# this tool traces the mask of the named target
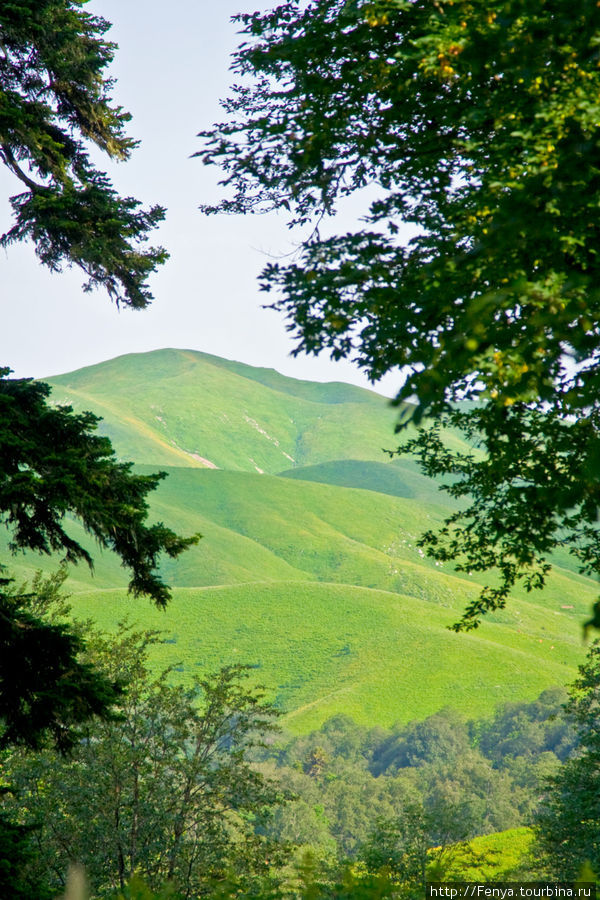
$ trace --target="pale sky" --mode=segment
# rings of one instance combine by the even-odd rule
[[[189,348],[277,370],[293,377],[324,381],[337,380],[373,387],[358,369],[349,363],[332,363],[326,356],[291,358],[292,343],[281,314],[260,308],[266,297],[258,292],[257,275],[270,257],[288,253],[294,247],[282,216],[204,217],[198,209],[200,203],[218,199],[218,170],[189,157],[200,147],[196,132],[222,117],[218,103],[232,81],[229,56],[237,44],[236,27],[228,21],[233,13],[249,10],[244,0],[170,0],[92,0],[88,9],[114,23],[108,37],[120,45],[111,73],[118,79],[112,96],[134,116],[128,132],[142,142],[129,162],[109,169],[118,191],[134,196],[146,205],[159,203],[167,208],[167,220],[151,242],[165,245],[172,257],[150,281],[155,300],[151,308],[141,312],[118,311],[103,292],[82,293],[83,278],[76,269],[53,275],[39,264],[31,246],[15,246],[0,254],[0,289],[4,310],[0,338],[0,365],[9,365],[17,376],[47,377],[123,354],[167,347]],[[0,233],[10,226],[7,196],[19,192],[19,183],[3,170],[0,174]],[[399,388],[400,376],[391,375],[374,388],[390,396]],[[255,3],[252,8],[268,9],[277,3]],[[350,227],[348,210],[340,227]]]

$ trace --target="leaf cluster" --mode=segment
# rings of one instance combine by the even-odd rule
[[[596,293],[597,171],[593,158],[600,60],[600,13],[595,3],[573,5],[557,0],[541,11],[537,0],[440,3],[328,0],[305,7],[295,0],[270,13],[239,16],[246,37],[233,62],[241,81],[224,105],[229,119],[204,133],[203,162],[221,165],[234,198],[208,211],[258,211],[289,206],[291,224],[304,224],[333,211],[340,197],[371,185],[376,198],[368,203],[368,228],[321,241],[317,233],[302,244],[299,263],[269,265],[264,273],[265,289],[281,289],[283,296],[274,306],[287,312],[300,349],[314,352],[326,347],[341,357],[352,353],[374,379],[398,365],[414,369],[399,396],[417,396],[420,412],[445,410],[449,397],[479,396],[494,388],[501,400],[536,397],[552,401],[566,346],[581,361],[595,352]],[[404,245],[395,239],[399,223],[414,225],[418,233]],[[569,397],[579,409],[581,396]]]
[[[148,651],[159,638],[155,632],[136,632],[122,624],[116,638],[93,634],[88,641],[87,660],[109,680],[117,680],[124,687],[111,719],[91,722],[68,757],[61,757],[49,749],[37,754],[13,751],[4,757],[4,774],[12,784],[22,821],[37,825],[38,873],[59,889],[70,859],[84,863],[96,896],[123,890],[128,879],[137,872],[154,890],[169,882],[178,896],[199,896],[235,882],[247,889],[254,879],[267,877],[279,854],[267,839],[255,833],[255,826],[263,821],[282,794],[276,785],[267,779],[250,763],[250,752],[276,729],[277,712],[265,701],[260,690],[248,684],[248,671],[242,666],[227,667],[187,689],[171,683],[171,669],[154,676],[149,668]]]
[[[66,575],[62,574],[42,585],[39,580],[33,593],[15,589],[8,578],[0,578],[0,748],[21,745],[32,748],[41,748],[48,737],[63,754],[73,747],[79,736],[78,726],[95,715],[106,715],[120,695],[119,681],[108,677],[82,658],[86,644],[82,634],[63,622],[52,621],[35,610],[40,593],[48,593],[53,599]]]
[[[0,238],[0,247],[30,238],[34,241],[38,258],[54,272],[65,266],[78,265],[88,277],[85,290],[103,286],[115,302],[137,308],[146,307],[152,298],[146,279],[169,256],[163,248],[144,248],[149,233],[164,217],[164,210],[156,205],[144,211],[136,199],[118,196],[106,174],[94,166],[87,150],[91,144],[118,161],[127,159],[136,142],[126,136],[125,127],[131,116],[111,101],[112,80],[104,74],[114,55],[115,45],[104,38],[110,23],[83,10],[87,0],[26,0],[22,2],[3,3],[0,9],[0,160],[26,189],[11,198],[15,224]]]
[[[497,584],[485,586],[478,598],[469,605],[455,630],[476,628],[482,613],[504,607],[512,589],[521,581],[528,591],[543,587],[556,551],[565,550],[574,558],[581,572],[600,577],[600,531],[598,527],[600,488],[597,475],[600,448],[597,410],[575,422],[560,409],[538,410],[520,401],[505,408],[492,404],[469,408],[459,407],[441,415],[434,426],[420,429],[418,435],[399,449],[417,456],[426,475],[443,478],[442,489],[454,497],[467,499],[438,532],[426,531],[418,542],[432,558],[442,561],[453,560],[457,570],[470,573],[496,569],[499,575]],[[445,446],[440,434],[441,427],[460,429],[475,447],[471,453],[453,452]]]
[[[600,788],[599,776],[600,768],[600,647],[597,641],[590,648],[585,662],[580,668],[578,677],[570,688],[566,709],[575,724],[579,736],[580,750],[576,757],[567,761],[555,776],[548,780],[543,803],[536,817],[536,851],[551,877],[564,880],[578,879],[584,863],[595,872],[600,868],[600,818],[597,799]]]

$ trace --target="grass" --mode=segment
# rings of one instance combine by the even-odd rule
[[[256,667],[256,679],[269,687],[271,699],[286,713],[286,726],[297,732],[308,732],[335,714],[345,713],[364,725],[387,725],[422,718],[448,704],[471,716],[485,715],[506,699],[534,699],[547,685],[567,682],[584,655],[578,636],[565,634],[563,617],[553,617],[550,629],[545,609],[529,602],[515,602],[520,628],[517,632],[510,621],[495,622],[472,634],[456,634],[447,629],[461,606],[457,600],[449,610],[406,596],[348,585],[292,582],[286,583],[260,583],[204,588],[177,589],[167,613],[156,612],[146,601],[128,599],[119,591],[105,591],[74,596],[74,612],[81,617],[91,616],[107,630],[123,615],[147,627],[166,629],[169,642],[160,647],[156,664],[177,662],[182,678],[211,671],[224,664],[241,661]]]
[[[78,410],[90,408],[105,419],[102,430],[110,436],[120,457],[160,465],[203,466],[203,460],[229,470],[276,473],[294,466],[310,465],[340,458],[388,460],[381,448],[397,445],[393,432],[398,413],[385,398],[371,391],[339,383],[319,384],[288,378],[268,369],[259,369],[193,351],[162,350],[144,354],[132,354],[47,380],[53,387],[53,400],[70,403]]]
[[[479,631],[459,635],[447,630],[477,593],[482,579],[464,576],[424,558],[416,543],[424,528],[436,528],[450,508],[450,500],[406,458],[389,460],[380,448],[396,444],[393,427],[397,414],[378,394],[347,385],[300,382],[277,373],[189,351],[166,350],[123,357],[52,379],[56,397],[99,412],[120,456],[137,459],[141,472],[168,466],[169,477],[153,496],[151,515],[186,535],[200,530],[204,539],[179,560],[163,563],[163,575],[176,590],[167,613],[159,613],[145,601],[126,598],[127,574],[113,555],[98,553],[76,523],[69,524],[71,535],[89,545],[96,560],[95,578],[82,565],[73,570],[69,583],[76,615],[92,618],[109,630],[125,615],[141,625],[167,629],[169,642],[158,648],[156,663],[177,663],[182,679],[233,661],[250,663],[295,732],[309,731],[334,714],[345,713],[365,725],[386,725],[421,718],[449,704],[471,716],[488,714],[505,699],[531,699],[546,687],[570,681],[584,656],[580,631],[598,587],[570,571],[563,556],[544,593],[517,593],[507,609],[486,617]],[[41,564],[39,558],[27,553],[13,561],[18,578],[25,578]],[[42,559],[42,568],[55,569],[57,560]]]

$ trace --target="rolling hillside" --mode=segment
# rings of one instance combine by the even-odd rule
[[[274,474],[292,468],[341,459],[388,461],[384,449],[395,448],[398,442],[393,433],[398,411],[375,392],[340,383],[319,384],[285,377],[272,370],[255,368],[194,351],[162,350],[144,354],[132,354],[47,380],[53,387],[53,401],[70,403],[76,410],[92,409],[105,420],[101,429],[110,436],[120,458],[161,465],[216,468]]]
[[[458,636],[447,629],[477,590],[477,581],[426,560],[416,544],[420,531],[441,521],[449,506],[448,498],[407,459],[390,459],[380,448],[396,445],[393,429],[397,413],[380,395],[347,385],[302,383],[275,373],[189,351],[168,350],[124,357],[52,379],[54,400],[98,413],[121,458],[134,459],[143,471],[166,466],[169,475],[153,497],[152,515],[183,533],[201,531],[204,540],[175,563],[165,562],[164,573],[175,589],[173,602],[165,614],[126,596],[127,575],[112,556],[95,552],[95,577],[80,565],[69,579],[75,613],[111,629],[121,617],[166,630],[169,640],[157,652],[161,661],[177,662],[182,679],[232,661],[250,662],[295,731],[310,729],[337,712],[345,712],[367,725],[408,721],[450,704],[470,714],[484,714],[506,698],[532,698],[549,685],[569,681],[583,656],[579,627],[596,593],[596,585],[564,568],[557,568],[545,593],[517,596],[508,609],[487,618],[478,632]],[[24,578],[41,562],[30,554],[15,558],[13,569]],[[43,568],[51,569],[56,562],[42,559]]]

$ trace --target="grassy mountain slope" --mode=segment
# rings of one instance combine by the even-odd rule
[[[281,581],[318,581],[367,587],[411,595],[443,607],[455,600],[464,605],[474,594],[482,578],[455,575],[452,567],[439,565],[426,558],[416,544],[423,527],[435,527],[441,520],[444,509],[417,499],[396,497],[371,491],[255,474],[173,467],[152,498],[152,516],[185,534],[200,532],[204,539],[176,561],[164,560],[163,573],[171,585],[186,587]],[[563,601],[588,609],[595,590],[594,583],[558,568],[540,600],[551,609],[559,608]],[[115,555],[101,553],[87,540],[96,561],[96,572],[93,580],[82,565],[73,571],[78,588],[125,586],[128,580]],[[85,534],[74,522],[68,528],[76,539],[86,542]],[[30,554],[22,558],[30,568],[39,559]]]
[[[126,584],[126,576],[109,553],[98,556],[96,577],[92,581],[83,566],[75,570],[73,603],[77,616],[93,618],[108,629],[125,615],[141,625],[166,629],[171,637],[159,655],[164,662],[182,662],[182,677],[236,661],[251,662],[296,731],[309,730],[340,711],[366,724],[387,724],[421,717],[449,704],[469,714],[484,714],[509,696],[515,699],[534,698],[545,686],[570,680],[583,655],[579,625],[594,595],[594,585],[557,569],[545,593],[515,599],[508,609],[488,617],[484,626],[472,635],[456,635],[447,629],[478,591],[475,581],[441,569],[422,557],[413,542],[422,524],[423,504],[369,491],[250,474],[174,468],[159,490],[153,514],[184,531],[203,530],[202,543],[166,570],[172,584],[179,585],[167,613],[156,612],[147,601],[127,598],[124,590],[98,590],[99,585]]]
[[[415,460],[404,457],[396,457],[392,463],[347,459],[342,459],[286,470],[278,474],[283,477],[326,484],[363,489],[394,496],[424,500],[434,504],[441,504],[445,507],[450,505],[451,499],[441,495],[436,483],[422,475]]]
[[[152,516],[185,534],[200,532],[204,539],[176,561],[164,560],[163,571],[169,583],[181,586],[205,586],[255,581],[311,580],[343,583],[422,594],[427,582],[435,568],[414,545],[425,520],[431,525],[441,521],[441,510],[431,504],[425,512],[421,501],[356,489],[248,473],[172,467],[152,498]],[[74,538],[87,544],[96,561],[96,577],[93,582],[80,565],[74,573],[81,585],[119,586],[127,583],[118,559],[110,554],[100,554],[74,521],[68,527]],[[29,554],[24,557],[29,567],[37,558]],[[140,466],[140,471],[151,471],[151,467]]]
[[[506,613],[477,633],[457,634],[446,629],[456,618],[461,604],[456,599],[444,609],[415,597],[340,584],[282,582],[179,589],[166,613],[155,611],[143,600],[125,600],[119,591],[77,595],[74,606],[79,616],[93,615],[100,624],[110,629],[116,618],[128,614],[131,620],[167,630],[170,641],[161,648],[161,661],[179,663],[181,676],[209,671],[224,663],[246,662],[256,667],[256,680],[266,685],[274,701],[287,713],[285,725],[302,732],[315,728],[332,715],[342,712],[367,725],[387,725],[422,718],[448,704],[470,715],[483,715],[507,699],[533,698],[544,688],[570,679],[581,654],[578,629],[566,640],[567,615],[548,616],[544,607],[518,600],[511,614]]]
[[[101,429],[111,437],[119,457],[160,465],[207,466],[236,470],[275,473],[287,469],[341,458],[387,460],[382,448],[395,447],[398,442],[392,432],[399,412],[375,392],[339,383],[321,384],[294,380],[267,369],[259,369],[193,351],[163,350],[144,354],[132,354],[47,380],[53,387],[53,401],[70,403],[77,410],[91,408],[105,419]]]
[[[579,629],[598,588],[591,582],[559,566],[543,594],[518,594],[507,610],[493,614],[474,634],[457,635],[447,629],[478,591],[478,581],[427,560],[416,545],[420,532],[439,523],[450,508],[450,500],[406,458],[390,460],[380,449],[397,444],[393,431],[397,413],[377,394],[347,385],[300,382],[277,373],[189,351],[166,350],[123,357],[52,379],[54,400],[98,413],[121,458],[134,458],[142,471],[167,467],[169,475],[152,498],[152,516],[185,534],[200,531],[204,540],[177,561],[164,562],[164,575],[175,588],[173,602],[165,614],[125,596],[127,576],[113,555],[97,553],[94,579],[82,565],[73,570],[70,581],[76,615],[91,615],[107,629],[126,613],[140,624],[167,629],[171,637],[157,655],[165,662],[180,661],[182,678],[233,661],[251,662],[296,731],[305,731],[341,711],[368,725],[420,718],[447,704],[479,716],[507,698],[531,699],[545,687],[570,680],[583,656]],[[14,560],[18,576],[26,576],[40,561],[29,553]],[[71,522],[73,536],[86,540],[79,526]],[[43,560],[43,568],[55,568],[56,560]]]

